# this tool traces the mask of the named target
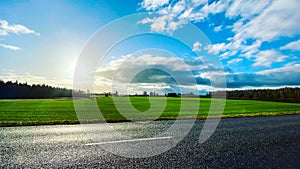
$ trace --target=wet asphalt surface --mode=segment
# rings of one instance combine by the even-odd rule
[[[197,141],[204,122],[203,120],[197,120],[193,128],[187,136],[178,144],[170,150],[156,156],[145,158],[125,158],[106,151],[102,146],[110,146],[115,147],[115,144],[127,144],[125,143],[118,143],[99,145],[86,145],[95,142],[84,131],[81,125],[34,126],[20,127],[6,127],[0,128],[0,168],[300,168],[300,115],[290,115],[286,116],[222,119],[217,129],[207,141],[201,144]],[[158,121],[149,123],[147,127],[151,129],[137,130],[136,126],[128,123],[111,124],[116,130],[137,138],[152,137],[158,131],[164,131],[172,125],[173,121]],[[104,142],[118,140],[122,140],[122,138],[114,138],[109,130],[100,129],[97,134],[102,137]],[[182,123],[189,123],[188,119]],[[141,144],[142,145],[144,141],[139,141]]]

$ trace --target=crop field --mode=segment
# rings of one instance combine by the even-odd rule
[[[0,100],[0,126],[34,125],[49,124],[72,124],[79,123],[73,104],[73,100],[51,99],[38,99],[34,100]],[[211,104],[211,99],[207,98],[167,98],[166,106],[161,111],[153,112],[146,111],[151,107],[148,97],[131,97],[130,100],[133,106],[140,111],[132,112],[130,110],[120,113],[114,105],[114,100],[110,97],[103,97],[101,98],[97,98],[97,102],[104,119],[98,118],[90,119],[91,121],[101,121],[105,120],[109,122],[119,122],[133,120],[159,120],[176,119],[180,111],[181,99],[185,99],[185,106],[193,108],[193,103],[199,101],[200,103],[197,118],[202,119],[206,118]],[[300,103],[286,103],[248,100],[226,100],[226,103],[224,111],[222,115],[223,118],[232,117],[266,116],[282,115],[289,114],[300,114]],[[182,111],[180,118],[191,118],[194,114],[188,111]],[[150,98],[156,103],[163,103],[163,97]],[[118,101],[122,108],[122,99],[126,99],[119,96]],[[88,100],[84,99],[75,101],[84,103]]]

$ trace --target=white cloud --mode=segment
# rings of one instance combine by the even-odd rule
[[[142,20],[138,22],[142,24],[150,23],[151,30],[155,32],[161,32],[170,33],[170,34],[174,31],[181,27],[182,25],[186,23],[184,20],[182,20],[174,21],[173,17],[172,16],[164,15],[166,16],[151,18],[145,18]]]
[[[232,0],[225,0],[221,1],[214,1],[214,2],[210,4],[207,4],[200,10],[206,14],[207,17],[210,14],[215,14],[220,13],[226,11],[226,10],[228,7],[231,1]]]
[[[300,84],[300,64],[295,63],[293,64],[286,64],[284,67],[271,69],[262,71],[256,73],[258,76],[262,76],[264,78],[260,80],[262,81],[265,81],[270,83],[276,86],[289,86],[287,85],[295,86],[295,85],[299,86]]]
[[[238,50],[240,50],[244,53],[242,54],[241,55],[241,56],[245,56],[248,59],[252,57],[258,52],[259,52],[259,47],[261,46],[262,42],[263,41],[257,40],[255,42],[250,45],[247,45],[241,46],[242,48]]]
[[[181,89],[186,90],[192,88],[196,90],[199,85],[208,90],[215,90],[217,89],[210,85],[211,81],[217,81],[225,72],[228,87],[233,88],[239,88],[249,86],[255,87],[272,86],[299,85],[300,73],[300,64],[292,63],[281,68],[271,69],[255,73],[233,73],[207,66],[191,64],[177,57],[169,57],[155,56],[148,54],[144,54],[137,56],[127,56],[112,60],[109,64],[98,71],[95,77],[98,88],[110,91],[112,88],[120,93],[125,94],[146,91],[158,91],[162,93],[176,89],[176,85],[167,82],[169,78],[164,74],[155,74],[155,72],[149,72],[140,77],[141,81],[132,83],[128,86],[124,86],[124,82],[133,77],[129,74],[136,74],[132,72],[140,72],[148,68],[155,67],[161,70],[166,70],[171,74],[176,75],[175,81],[176,80],[180,79],[180,81],[185,83],[179,85]],[[285,59],[286,56],[282,55],[279,51],[267,50],[259,53],[260,56],[256,58],[257,64],[263,66],[268,66],[275,62],[280,62]],[[237,58],[227,62],[230,64],[241,62],[244,58]],[[197,84],[193,84],[191,79],[196,79]],[[189,74],[190,70],[194,72],[192,78]],[[188,64],[189,69],[183,64]],[[146,79],[154,81],[150,83]],[[113,82],[115,88],[111,86]]]
[[[214,2],[209,5],[207,4],[207,0],[195,0],[189,1],[181,0],[169,4],[169,2],[165,0],[161,0],[157,1],[153,0],[144,0],[142,3],[142,7],[148,11],[153,11],[157,12],[161,16],[153,18],[148,18],[139,22],[145,24],[151,24],[151,30],[157,32],[162,32],[171,33],[179,28],[183,25],[189,22],[197,22],[201,21],[207,17],[209,13],[218,13],[224,11],[227,3],[220,2]]]
[[[17,24],[10,25],[6,20],[0,20],[0,36],[5,36],[11,33],[14,34],[31,34],[40,35],[39,33],[35,32],[36,31],[30,29],[23,25]]]
[[[157,56],[153,56],[149,54],[142,54],[137,56],[127,55],[117,59],[110,61],[108,65],[103,68],[100,68],[97,73],[97,74],[102,76],[103,77],[110,79],[112,78],[114,73],[117,71],[123,74],[121,78],[127,79],[128,76],[126,75],[128,71],[142,70],[144,68],[148,66],[148,67],[160,65],[166,69],[174,71],[187,71],[187,68],[185,64],[184,65],[184,60],[178,57],[169,57]]]
[[[280,50],[287,50],[287,49],[291,50],[300,51],[300,38],[299,40],[292,42],[291,42],[284,46],[280,47]]]
[[[209,1],[205,0],[207,1],[199,1],[198,3],[188,2],[190,1],[185,1],[186,6],[185,8],[181,8],[183,9],[178,16],[179,19],[181,19],[185,20],[189,22],[198,22],[202,21],[207,18],[208,15],[211,14],[215,14],[220,13],[225,11],[228,6],[230,2],[230,0],[216,1],[210,4],[206,3]]]
[[[258,0],[250,1],[245,1],[236,0],[231,4],[229,8],[226,12],[226,16],[230,18],[241,16],[241,18],[232,25],[232,30],[235,34],[232,38],[228,38],[230,42],[222,46],[222,50],[219,50],[219,52],[225,52],[226,57],[229,57],[230,52],[227,51],[234,51],[231,56],[235,55],[237,52],[241,52],[240,56],[244,56],[248,59],[255,56],[259,51],[259,49],[262,43],[267,41],[268,42],[278,39],[281,37],[286,36],[290,37],[299,34],[300,26],[300,16],[299,12],[297,12],[300,7],[300,1],[294,0],[290,0],[286,1],[282,0],[256,1]],[[265,59],[263,58],[257,58],[258,65]],[[249,40],[255,41],[250,44],[246,43],[248,39]],[[232,46],[233,42],[236,45]],[[267,65],[269,64],[266,60]]]
[[[232,3],[229,8],[226,12],[227,17],[231,17],[231,18],[240,16],[243,17],[232,25],[232,30],[235,34],[232,38],[228,38],[229,42],[225,44],[223,43],[216,44],[210,45],[207,48],[209,53],[222,53],[220,58],[228,58],[229,56],[233,56],[240,51],[240,56],[243,56],[249,59],[256,56],[256,65],[270,65],[272,60],[270,61],[264,61],[264,58],[257,58],[261,55],[254,56],[259,52],[260,47],[263,42],[275,40],[283,36],[294,36],[300,33],[298,30],[300,30],[300,16],[299,12],[297,12],[300,7],[300,1],[294,0],[282,1],[284,0],[264,1],[243,1],[237,0]],[[245,42],[250,39],[255,41],[250,44]],[[278,57],[280,58],[276,60],[281,60],[284,58]],[[296,45],[295,43],[290,45]],[[273,61],[276,61],[274,58]]]
[[[201,43],[198,41],[193,44],[193,48],[192,51],[201,51],[202,43]]]
[[[159,84],[160,85],[170,86],[174,86],[174,82],[171,77],[178,81],[180,85],[187,86],[196,85],[196,83],[209,86],[209,79],[204,79],[200,76],[205,72],[209,72],[212,74],[214,73],[220,75],[223,69],[218,69],[212,66],[202,64],[202,61],[195,61],[187,60],[177,57],[172,57],[156,56],[149,54],[140,54],[138,55],[130,55],[122,57],[112,60],[105,65],[99,68],[95,74],[95,79],[99,79],[97,85],[101,88],[109,89],[112,86],[118,86],[116,90],[121,91],[127,90],[126,84],[128,84],[128,81],[132,81],[134,77],[138,77],[139,81],[133,83],[137,83],[133,87],[137,87],[139,83],[144,85],[138,88],[143,88],[144,91],[146,87],[151,88],[155,88],[155,85]],[[135,76],[140,72],[148,69],[152,69],[145,73],[140,76]],[[211,75],[206,77],[212,78],[215,76]],[[168,75],[160,72],[165,72],[170,75]],[[153,71],[154,68],[157,71]]]
[[[277,51],[273,50],[263,50],[265,51],[260,51],[255,57],[255,64],[254,62],[253,66],[261,66],[268,67],[272,65],[274,63],[283,62],[289,56],[284,55]]]
[[[217,44],[211,44],[206,46],[206,48],[208,51],[208,53],[216,54],[220,54],[219,53],[224,51],[228,48],[227,47],[225,43],[219,43]]]
[[[0,44],[1,47],[15,51],[22,50],[20,47],[9,45],[4,44]]]
[[[4,30],[0,29],[0,36],[4,36],[8,35],[8,32]]]
[[[173,1],[161,8],[157,8],[153,12],[157,12],[160,16],[152,19],[148,18],[148,22],[143,22],[150,24],[153,31],[170,33],[178,29],[183,25],[189,22],[200,22],[209,19],[209,15],[225,12],[225,19],[232,19],[236,21],[231,25],[224,25],[224,28],[231,29],[234,34],[233,36],[227,38],[228,42],[213,44],[206,47],[209,53],[220,54],[221,59],[236,55],[238,53],[242,56],[248,59],[255,57],[259,66],[263,58],[258,59],[256,55],[260,50],[261,44],[264,42],[270,42],[278,39],[281,37],[291,37],[300,34],[300,14],[297,9],[300,9],[300,0],[253,0],[249,1],[239,0],[229,0],[215,1],[209,4],[203,0],[198,0],[190,1],[180,0],[178,1]],[[299,50],[297,44],[290,44],[290,46],[281,47],[282,49],[286,49],[292,45],[294,50]],[[217,32],[223,29],[221,25],[213,28]],[[266,65],[270,65],[266,61]]]
[[[214,30],[216,32],[220,32],[222,29],[222,25],[215,27]]]
[[[253,0],[249,1],[239,0],[229,0],[215,1],[209,4],[201,0],[196,1],[177,0],[154,11],[161,15],[153,20],[147,22],[151,27],[153,31],[170,33],[178,29],[183,25],[189,22],[198,23],[196,22],[208,21],[210,26],[216,32],[226,29],[231,29],[232,33],[231,37],[224,37],[228,40],[214,44],[211,44],[203,47],[209,54],[218,54],[222,60],[228,59],[227,64],[233,64],[242,62],[245,58],[255,62],[251,66],[271,67],[275,63],[280,63],[286,61],[288,56],[274,49],[275,47],[270,45],[273,49],[269,48],[261,49],[262,44],[267,44],[276,41],[283,37],[294,37],[300,35],[300,14],[298,11],[300,8],[300,0]],[[299,63],[292,65],[287,65],[281,68],[273,69],[250,74],[245,73],[239,74],[235,74],[229,73],[227,81],[229,86],[233,87],[258,86],[268,86],[299,85],[300,72]],[[279,50],[291,50],[300,51],[300,40],[288,43]],[[225,12],[225,21],[220,23],[210,20],[212,15],[216,14]],[[217,76],[217,70],[212,73],[201,72],[199,76],[203,78],[207,78],[213,76]],[[171,28],[169,23],[173,21],[177,24]],[[239,57],[234,59],[229,59],[232,56],[236,56],[238,53]],[[158,22],[158,18],[162,18],[165,22]],[[194,44],[194,50],[197,49],[196,44]],[[222,26],[214,26],[222,24]]]
[[[292,73],[293,71],[293,73],[297,72],[298,76],[300,75],[300,64],[293,63],[295,64],[286,64],[284,67],[271,69],[261,71],[256,73],[256,74],[263,75],[270,75],[279,73],[282,74]],[[285,77],[289,77],[291,76],[287,76]]]
[[[249,1],[241,0],[234,0],[226,11],[226,16],[230,18],[235,18],[239,16],[240,16],[244,19],[248,19],[253,17],[255,15],[259,14],[270,4],[271,0],[247,0]]]
[[[231,51],[227,51],[221,54],[220,57],[221,60],[229,58],[229,57],[237,54],[237,51],[235,50]]]
[[[237,54],[238,50],[240,50],[239,48],[242,46],[240,41],[233,41],[235,42],[227,43],[220,43],[207,45],[205,48],[208,52],[208,53],[217,55],[219,54],[221,59],[225,59],[236,54]]]
[[[240,58],[236,58],[234,59],[233,59],[227,62],[228,64],[232,64],[237,63],[242,61],[244,60]]]
[[[153,19],[149,18],[145,18],[141,20],[137,23],[143,24],[152,23],[153,21]]]
[[[278,38],[282,36],[293,36],[299,34],[300,26],[300,14],[298,11],[300,7],[300,0],[274,0],[272,4],[269,6],[256,17],[249,22],[245,24],[235,31],[236,34],[234,39],[242,39],[244,40],[249,38],[258,39],[265,41],[271,41]]]
[[[184,0],[180,0],[182,1],[178,1],[171,9],[171,13],[174,14],[178,14],[182,12],[184,9],[185,11],[186,3]]]
[[[17,24],[10,24],[5,20],[0,20],[0,37],[3,36],[8,36],[10,34],[18,34],[16,35],[23,34],[33,34],[39,36],[40,34],[36,32],[35,31],[30,29],[23,25]],[[23,50],[21,48],[16,46],[4,44],[0,44],[1,47],[11,50],[15,51],[19,50]]]
[[[155,10],[163,6],[164,5],[169,3],[169,0],[144,0],[141,4],[143,8],[145,8],[147,10]]]

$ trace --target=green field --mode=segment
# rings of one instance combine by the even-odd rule
[[[0,126],[32,125],[49,124],[73,124],[78,123],[77,115],[75,113],[72,100],[62,100],[46,99],[42,100],[0,100]],[[265,101],[241,100],[227,100],[226,103],[225,109],[222,116],[223,118],[230,117],[266,116],[290,114],[300,114],[300,104],[292,103],[267,102]],[[186,105],[185,106],[189,107],[189,104],[196,101],[200,101],[200,109],[197,116],[200,120],[206,118],[211,103],[211,99],[205,98],[167,98],[167,104],[162,114],[158,112],[154,115],[146,111],[150,108],[149,97],[131,97],[131,102],[137,110],[141,112],[134,114],[130,114],[130,111],[125,113],[125,117],[134,117],[130,120],[149,120],[157,117],[157,120],[168,119],[176,119],[180,110],[181,99],[185,99]],[[104,97],[102,98],[96,98],[100,109],[106,121],[111,122],[129,121],[118,112],[114,105],[112,98],[108,97]],[[181,118],[191,118],[192,114],[187,111],[182,113]],[[152,99],[158,103],[162,101],[162,97],[156,97]],[[93,121],[105,120],[104,119],[95,118],[89,120]],[[77,102],[84,104],[87,100],[77,100]],[[120,97],[121,101],[122,103],[122,97]]]

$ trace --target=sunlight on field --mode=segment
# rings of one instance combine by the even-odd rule
[[[72,100],[38,99],[34,100],[0,100],[0,126],[26,125],[51,124],[70,124],[79,123],[74,109]],[[211,99],[207,98],[171,98],[173,97],[167,98],[167,103],[162,113],[156,113],[157,118],[153,119],[153,115],[146,111],[151,107],[148,97],[131,97],[130,101],[135,109],[138,110],[136,114],[130,116],[130,119],[125,118],[123,114],[120,114],[115,106],[112,97],[102,97],[96,99],[100,110],[105,120],[109,122],[119,122],[133,120],[153,120],[176,119],[180,110],[181,99],[185,99],[186,103],[199,100],[200,104],[198,115],[198,119],[205,119],[209,111]],[[241,100],[227,100],[224,112],[223,113],[223,118],[230,117],[266,116],[289,114],[300,114],[300,104],[296,103],[291,103],[269,102],[263,101]],[[194,115],[189,112],[180,112],[183,114],[182,118],[190,118]],[[158,102],[164,98],[155,96],[154,100]],[[93,121],[103,121],[104,119],[94,118],[89,120]],[[78,100],[84,104],[85,100]],[[128,114],[125,114],[127,118]]]

